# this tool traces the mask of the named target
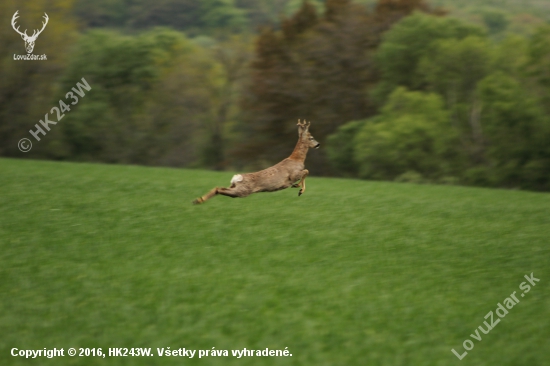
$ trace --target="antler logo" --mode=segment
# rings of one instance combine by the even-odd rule
[[[18,15],[18,10],[13,16],[11,23],[14,30],[19,34],[20,34],[25,43],[25,47],[28,54],[31,54],[34,48],[35,42],[37,38],[45,28],[47,24],[49,19],[46,13],[43,17],[45,18],[45,22],[42,22],[43,26],[41,30],[34,30],[32,36],[28,36],[26,32],[27,30],[23,32],[19,31],[19,25],[16,29],[16,20],[19,16]]]

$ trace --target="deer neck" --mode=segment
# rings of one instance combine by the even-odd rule
[[[309,148],[305,142],[300,138],[297,143],[292,153],[289,157],[289,159],[295,160],[303,162],[305,161],[307,153]]]

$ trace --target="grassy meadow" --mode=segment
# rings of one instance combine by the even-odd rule
[[[298,189],[258,194],[240,200],[217,196],[203,205],[191,206],[191,201],[215,186],[227,186],[233,174],[191,170],[0,159],[0,365],[469,365],[550,365],[550,194],[528,192],[308,177],[306,194],[298,198]],[[153,357],[74,357],[29,359],[9,356],[12,349],[79,348],[139,347],[152,348]],[[480,342],[469,337],[493,310],[516,290],[519,301]],[[203,350],[229,350],[229,357],[158,357],[157,348]],[[231,357],[231,350],[254,349],[288,349],[293,357]],[[531,272],[541,280],[522,298],[519,286]],[[462,343],[469,338],[475,346],[461,362],[451,351],[464,352]]]

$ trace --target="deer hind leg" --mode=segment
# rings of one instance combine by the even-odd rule
[[[192,203],[195,205],[197,204],[201,204],[218,194],[218,187],[215,187],[206,194],[200,197],[195,199]]]
[[[292,185],[293,188],[297,188],[299,187],[301,188],[298,194],[298,196],[301,196],[305,191],[305,180],[309,172],[307,169],[305,169],[300,172],[300,174],[301,178],[300,178],[299,182]]]
[[[205,202],[211,198],[219,194],[227,196],[234,198],[239,197],[245,197],[249,195],[241,189],[234,187],[228,188],[222,188],[216,187],[203,196],[196,199],[191,203],[196,204],[201,204]]]

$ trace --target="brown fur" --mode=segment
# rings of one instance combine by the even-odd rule
[[[252,193],[265,192],[272,192],[292,187],[296,188],[300,186],[299,196],[305,192],[305,179],[309,173],[304,164],[306,157],[309,148],[318,148],[320,144],[316,141],[309,132],[309,123],[301,123],[298,120],[298,128],[299,138],[295,148],[291,155],[277,164],[266,169],[253,173],[241,174],[243,180],[236,182],[232,181],[231,187],[227,188],[223,188],[215,187],[203,196],[194,200],[192,204],[200,204],[219,194],[231,197],[246,197]]]

